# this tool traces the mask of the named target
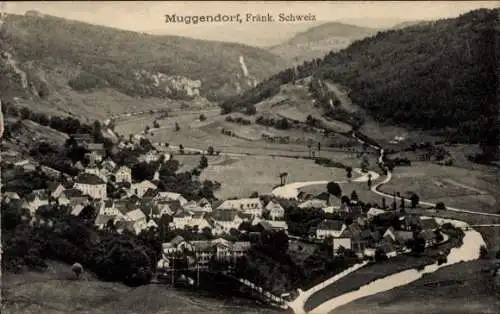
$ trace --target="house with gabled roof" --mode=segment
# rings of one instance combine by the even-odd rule
[[[150,189],[152,189],[156,190],[157,186],[150,181],[149,180],[145,180],[137,183],[132,183],[130,188],[131,194],[141,197]]]
[[[188,202],[181,194],[172,192],[159,192],[157,196],[156,195],[156,199],[160,200],[173,201],[178,201],[180,205],[181,206],[185,206]]]
[[[285,212],[284,208],[277,202],[271,201],[266,205],[265,210],[269,215],[269,217],[273,220],[278,220],[284,217],[285,216]]]
[[[316,231],[316,237],[319,239],[323,239],[329,237],[339,237],[346,228],[346,226],[343,221],[328,219],[324,219],[323,221],[318,224]]]
[[[61,194],[57,200],[58,205],[69,205],[74,206],[78,204],[86,204],[89,200],[89,196],[84,194],[83,193],[82,191],[77,189],[72,188],[70,189],[65,189]]]
[[[24,208],[29,209],[31,217],[32,215],[33,217],[39,207],[50,204],[48,199],[45,195],[41,194],[34,193],[32,192],[25,197],[24,202],[22,206]]]
[[[261,217],[263,212],[263,204],[259,198],[241,198],[243,199],[228,200],[224,201],[224,202],[216,208],[219,210],[235,210],[252,215],[259,217]]]
[[[88,194],[91,198],[96,199],[106,199],[107,197],[106,183],[99,177],[93,174],[83,173],[77,177],[73,188],[81,190],[84,194]]]
[[[125,166],[121,166],[115,170],[114,173],[115,177],[115,181],[118,183],[125,182],[132,183],[132,177],[131,170],[129,167]]]
[[[117,164],[110,158],[106,158],[101,164],[102,168],[108,171],[108,172],[112,172],[117,168]]]
[[[54,199],[58,199],[59,197],[65,189],[65,187],[61,184],[57,182],[52,182],[48,183],[47,191],[50,197],[51,197]]]
[[[216,210],[211,213],[210,218],[214,225],[219,227],[214,230],[220,230],[221,233],[229,233],[231,229],[236,229],[237,231],[243,220],[238,214],[238,210]]]
[[[184,229],[191,221],[193,214],[187,211],[181,210],[179,210],[173,215],[172,220],[172,226],[177,229]]]
[[[312,208],[321,209],[328,207],[327,203],[325,200],[315,199],[314,198],[305,201],[298,205],[299,208],[304,209]]]
[[[286,234],[288,231],[288,226],[286,222],[287,221],[275,220],[260,220],[258,224],[265,230],[268,231],[284,231]]]
[[[388,241],[393,242],[397,241],[396,240],[396,233],[395,229],[391,226],[392,227],[387,228],[382,237]]]
[[[377,208],[372,207],[372,208],[369,209],[366,215],[367,215],[368,222],[369,221],[373,220],[376,216],[386,213],[387,213],[387,211]]]
[[[129,212],[125,215],[127,220],[133,222],[132,226],[134,230],[135,234],[138,234],[143,230],[147,229],[147,218],[145,214],[139,209],[136,209]]]

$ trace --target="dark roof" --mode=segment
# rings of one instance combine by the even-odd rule
[[[89,143],[86,148],[91,151],[103,151],[104,149],[104,145],[101,143]]]
[[[149,188],[145,193],[143,196],[144,197],[148,198],[152,198],[158,195],[158,193],[159,193],[157,189],[153,189]]]
[[[49,182],[47,188],[50,192],[54,192],[61,184],[57,182]]]
[[[95,224],[100,225],[104,225],[109,221],[114,219],[115,217],[116,216],[106,215],[98,215],[95,220]]]
[[[100,178],[94,174],[86,173],[82,173],[84,174],[79,175],[77,179],[76,180],[77,183],[84,184],[96,185],[105,184],[105,182]]]
[[[212,212],[212,218],[216,221],[234,221],[237,215],[238,214],[236,210],[219,210]]]
[[[173,217],[180,218],[188,217],[193,216],[189,213],[185,212],[181,210],[178,210]]]
[[[407,231],[396,231],[395,234],[396,240],[401,243],[403,243],[409,240],[413,239],[413,232]]]
[[[344,223],[343,222],[343,221],[327,219],[325,219],[318,225],[317,230],[335,230],[339,231],[341,230]]]

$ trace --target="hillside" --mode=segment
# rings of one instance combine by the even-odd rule
[[[295,36],[283,43],[269,48],[270,51],[277,55],[281,56],[290,62],[300,62],[324,56],[331,51],[338,51],[347,47],[354,41],[375,34],[378,30],[370,28],[334,22],[329,22],[308,29],[295,35]]]
[[[265,50],[240,44],[198,40],[175,36],[158,36],[126,31],[48,16],[29,16],[7,15],[0,34],[0,75],[9,83],[0,85],[0,93],[6,98],[30,96],[36,101],[55,103],[61,108],[72,107],[83,115],[90,114],[96,109],[103,110],[101,99],[115,106],[132,102],[139,97],[150,98],[157,103],[166,98],[185,99],[204,97],[215,100],[234,94],[254,86],[261,80],[282,68],[284,63],[280,58]]]
[[[377,121],[388,124],[398,124],[426,130],[440,131],[442,134],[450,136],[449,140],[471,143],[479,143],[484,147],[498,147],[498,106],[495,97],[498,84],[495,63],[495,52],[499,50],[499,42],[495,33],[489,30],[498,26],[499,9],[491,10],[482,9],[470,12],[454,19],[439,20],[429,24],[412,26],[402,29],[380,32],[375,36],[363,39],[338,52],[331,52],[321,60],[317,59],[303,64],[296,71],[288,69],[278,73],[256,88],[251,90],[232,102],[233,108],[247,108],[277,93],[281,85],[312,74],[319,78],[332,81],[345,86],[354,105],[358,105]],[[227,111],[231,109],[230,103],[225,103]]]

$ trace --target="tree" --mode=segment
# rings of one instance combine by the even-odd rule
[[[369,162],[368,159],[365,154],[362,158],[361,164],[360,168],[361,166],[361,171],[365,173],[365,171],[366,173],[369,166]]]
[[[182,156],[184,153],[184,147],[181,143],[179,146],[179,152]]]
[[[153,123],[153,127],[157,129],[158,127],[159,129],[160,125],[158,121],[156,119]]]
[[[382,209],[386,209],[387,208],[386,203],[386,201],[385,197],[382,197],[382,205],[381,203]]]
[[[350,166],[346,168],[346,175],[349,181],[350,179],[351,181],[352,175],[352,166],[351,168]]]
[[[78,280],[80,276],[83,272],[83,266],[79,263],[74,263],[72,266],[72,270],[75,275]]]
[[[213,155],[214,153],[214,148],[211,146],[209,146],[207,150],[208,155]]]
[[[372,185],[372,176],[370,172],[368,175],[368,179],[367,184],[369,189],[371,189]]]
[[[157,167],[158,166],[154,163],[150,163],[142,162],[143,163],[138,163],[133,166],[131,170],[132,178],[136,181],[152,180],[156,171]]]
[[[145,127],[144,133],[148,133],[150,129],[150,126],[149,125]]]
[[[405,209],[405,199],[402,195],[401,197],[400,208],[403,212]]]
[[[199,119],[201,121],[205,121],[206,120],[206,116],[204,114],[200,114]]]
[[[417,194],[413,193],[410,198],[411,202],[411,206],[414,210],[416,208],[419,203],[419,196]]]
[[[30,112],[29,108],[23,107],[20,111],[21,119],[26,120],[24,119],[29,119],[31,115],[31,110]]]
[[[382,250],[380,249],[376,249],[375,254],[375,261],[379,262],[383,261],[388,260],[387,254]]]
[[[350,204],[350,200],[348,196],[345,195],[341,197],[341,203],[344,204]]]
[[[282,186],[286,184],[286,181],[288,174],[287,172],[283,172],[279,174],[280,178],[280,185]]]
[[[488,251],[486,247],[487,246],[481,245],[480,248],[480,259],[486,259],[488,255]]]
[[[333,181],[332,181],[327,184],[327,192],[335,196],[340,198],[342,194],[342,191],[339,184]]]
[[[352,201],[356,201],[357,203],[358,199],[359,201],[357,193],[354,189],[351,194],[350,200],[351,199]]]
[[[446,207],[444,203],[442,202],[440,202],[436,204],[435,209],[440,210],[446,210]]]
[[[176,132],[180,131],[180,127],[178,123],[176,121],[175,124],[175,130]]]
[[[199,168],[203,169],[208,167],[208,160],[206,156],[202,155],[199,163]]]

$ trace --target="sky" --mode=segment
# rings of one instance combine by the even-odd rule
[[[499,7],[499,1],[332,1],[228,1],[175,1],[171,2],[153,1],[102,1],[20,2],[4,1],[2,10],[8,13],[23,14],[28,10],[36,10],[46,14],[134,31],[185,36],[204,39],[240,42],[261,46],[277,44],[289,38],[298,32],[327,21],[337,21],[364,26],[380,28],[389,27],[404,21],[428,20],[453,17],[478,8],[490,8]],[[291,14],[311,14],[316,16],[316,22],[261,23],[223,24],[194,24],[165,23],[165,14],[188,15],[213,15],[218,13],[225,14],[271,14],[276,16],[280,13]]]

